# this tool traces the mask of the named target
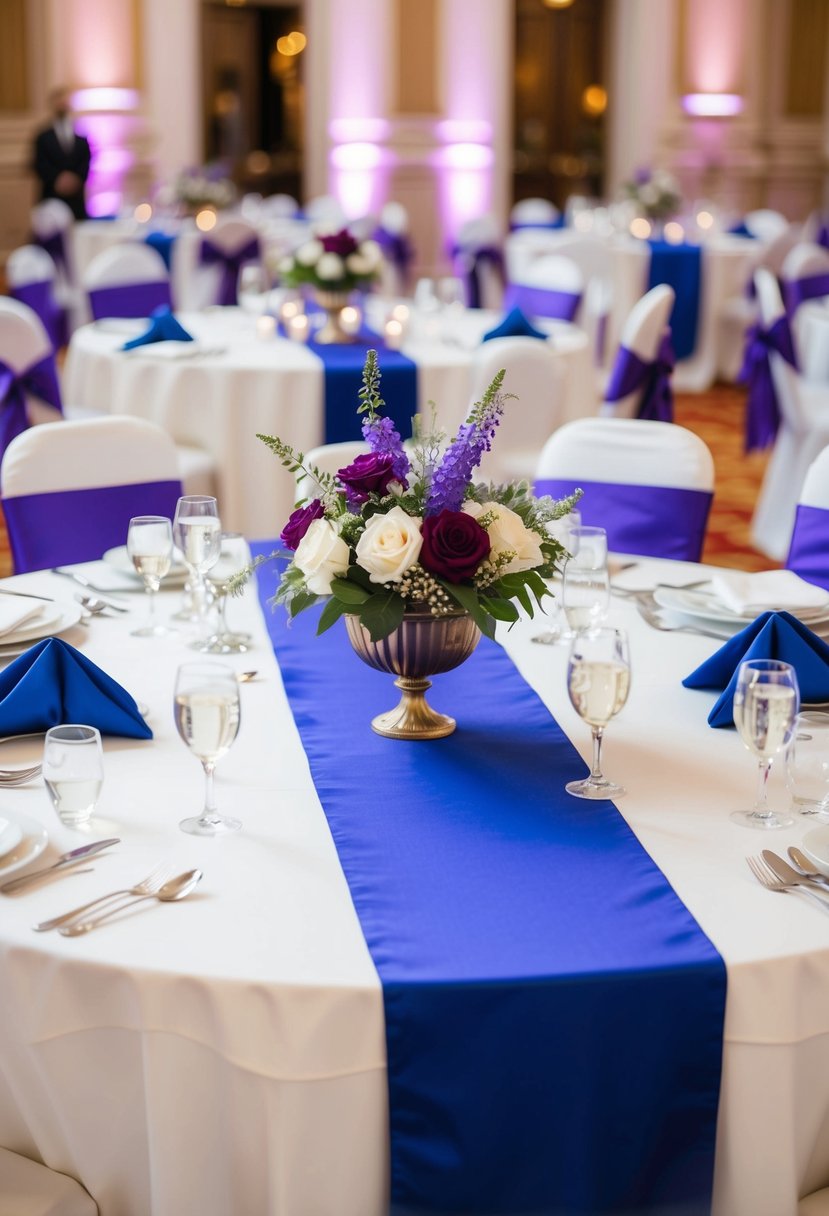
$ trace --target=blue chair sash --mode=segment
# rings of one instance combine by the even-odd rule
[[[769,360],[770,351],[776,352],[795,370],[797,365],[788,318],[783,314],[767,330],[758,322],[747,331],[743,362],[737,381],[748,385],[745,438],[745,452],[764,449],[773,443],[780,425],[779,407]]]
[[[126,284],[90,290],[89,295],[90,306],[94,320],[110,317],[133,318],[146,318],[156,309],[162,307],[170,308],[171,300],[169,282],[163,281]]]
[[[99,559],[106,550],[124,544],[130,518],[138,514],[153,514],[173,518],[182,489],[180,481],[161,481],[26,495],[4,499],[3,506],[16,573]]]
[[[222,274],[217,301],[219,305],[232,306],[238,303],[238,279],[241,268],[245,263],[257,260],[260,255],[259,239],[255,237],[230,254],[206,238],[202,240],[199,256],[200,264],[208,266],[220,266]]]
[[[626,347],[620,346],[605,394],[605,400],[611,403],[621,400],[637,390],[641,392],[637,414],[638,418],[669,422],[673,422],[673,395],[671,381],[674,359],[670,330],[665,330],[656,357],[648,363]]]
[[[65,311],[58,306],[55,300],[52,285],[48,279],[43,281],[24,284],[9,289],[11,297],[30,307],[39,317],[50,338],[53,348],[57,350],[66,344],[68,336]]]
[[[573,321],[582,299],[581,292],[570,292],[565,290],[534,287],[521,284],[509,284],[506,290],[504,301],[505,312],[518,307],[525,315],[538,316]]]
[[[54,357],[51,353],[43,359],[20,372],[16,372],[7,364],[0,359],[0,460],[11,440],[29,428],[26,404],[27,395],[35,396],[61,412],[62,405]]]
[[[468,308],[480,308],[482,295],[480,273],[483,266],[489,264],[494,267],[503,280],[504,264],[503,255],[497,246],[484,246],[473,248],[456,245],[451,248],[451,254],[458,276],[462,278],[465,284]]]
[[[798,280],[784,281],[783,292],[787,315],[791,319],[801,304],[809,300],[829,296],[829,273],[808,276]]]
[[[707,520],[713,496],[709,491],[682,488],[550,478],[537,480],[535,492],[559,497],[571,494],[578,484],[584,491],[579,507],[584,525],[599,526],[606,528],[609,548],[618,552],[699,562],[704,540]]]
[[[829,510],[800,504],[797,508],[795,522],[786,567],[807,581],[829,590]]]

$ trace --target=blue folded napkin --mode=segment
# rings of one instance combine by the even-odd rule
[[[725,689],[709,714],[708,721],[712,728],[733,725],[733,700],[740,662],[750,659],[777,659],[791,664],[796,670],[802,701],[829,700],[829,647],[800,621],[788,613],[768,611],[764,613],[730,640],[683,681],[685,688]]]
[[[142,334],[137,337],[126,342],[121,349],[126,351],[145,345],[168,340],[181,341],[193,341],[193,337],[181,325],[174,316],[169,307],[162,305],[151,312],[149,328]]]
[[[159,231],[151,231],[144,238],[144,243],[156,250],[162,258],[169,272],[171,268],[173,247],[177,238],[172,234]]]
[[[482,341],[503,337],[524,336],[537,338],[547,341],[547,335],[534,327],[520,308],[514,307],[503,319],[498,325],[484,334]]]
[[[10,735],[44,731],[59,724],[78,723],[97,727],[102,734],[144,739],[152,738],[152,732],[139,712],[134,700],[126,690],[72,646],[57,638],[49,638],[39,642],[16,659],[0,676],[0,735]]]

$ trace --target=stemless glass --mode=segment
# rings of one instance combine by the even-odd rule
[[[90,725],[66,724],[49,729],[45,735],[42,774],[53,805],[62,823],[69,828],[82,828],[88,823],[94,811],[103,781],[103,763],[100,731]]]
[[[733,703],[734,720],[745,747],[758,758],[758,784],[755,805],[751,811],[734,811],[730,818],[742,826],[764,830],[791,826],[794,821],[791,817],[777,814],[769,808],[767,800],[767,782],[774,756],[787,748],[791,740],[799,708],[799,689],[796,674],[791,665],[778,660],[746,660],[740,665]]]
[[[238,298],[240,309],[252,315],[262,315],[267,309],[269,298],[270,285],[266,272],[262,266],[255,264],[249,264],[241,267],[238,280]]]
[[[221,543],[221,525],[218,515],[216,498],[208,496],[190,495],[179,498],[176,509],[173,527],[173,537],[188,569],[193,607],[192,617],[201,633],[205,633],[210,596],[205,577],[206,572],[212,568],[219,558]]]
[[[802,815],[829,815],[829,715],[818,712],[804,712],[798,715],[794,733],[786,757],[786,782],[793,806]]]
[[[149,607],[147,624],[132,631],[132,636],[145,637],[163,636],[171,631],[167,626],[157,623],[155,615],[156,595],[159,589],[161,580],[169,571],[172,560],[173,543],[171,522],[168,518],[157,516],[140,516],[130,519],[127,541],[127,550],[136,571],[142,579],[148,596]]]
[[[572,645],[568,667],[568,692],[572,704],[581,718],[591,726],[593,741],[593,756],[590,774],[585,779],[568,783],[564,788],[572,795],[588,799],[603,800],[618,797],[626,792],[623,787],[606,779],[601,770],[601,752],[604,730],[609,720],[621,710],[628,697],[630,682],[630,664],[627,635],[622,630],[603,628],[577,635]]]
[[[205,661],[184,664],[179,667],[175,683],[174,705],[176,726],[180,737],[201,762],[205,773],[205,802],[200,816],[183,819],[179,826],[185,833],[212,836],[238,831],[241,826],[240,820],[220,815],[216,807],[213,777],[216,763],[229,749],[238,734],[240,715],[239,687],[233,670],[223,664]]]
[[[565,615],[570,629],[576,632],[595,628],[606,618],[610,602],[610,579],[607,561],[607,537],[604,529],[592,526],[579,526],[572,529],[570,534],[575,550],[565,566],[562,591],[562,598]]]

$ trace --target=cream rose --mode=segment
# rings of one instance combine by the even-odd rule
[[[313,239],[300,246],[295,252],[294,256],[298,264],[304,266],[312,266],[317,262],[324,252],[324,248],[321,241]]]
[[[533,531],[527,528],[517,513],[498,503],[492,501],[481,504],[474,501],[467,501],[462,509],[476,518],[492,513],[495,517],[487,530],[491,546],[489,561],[494,561],[504,551],[515,553],[515,557],[499,569],[500,574],[515,573],[531,569],[543,563],[544,559],[541,549],[541,538]]]
[[[319,279],[326,281],[335,281],[343,278],[345,273],[345,266],[343,260],[338,254],[332,253],[323,253],[316,265],[316,273]]]
[[[310,525],[295,551],[294,563],[304,576],[308,590],[315,594],[326,595],[331,593],[331,581],[333,577],[346,574],[349,562],[349,548],[329,520],[316,519]]]
[[[356,547],[356,559],[358,564],[369,573],[370,582],[381,584],[399,581],[405,572],[418,560],[422,543],[420,518],[410,516],[398,505],[385,514],[375,514],[369,519]]]

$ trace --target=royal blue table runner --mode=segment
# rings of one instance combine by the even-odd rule
[[[674,245],[664,241],[655,240],[649,242],[651,253],[647,289],[663,283],[670,285],[675,291],[676,298],[669,322],[672,329],[673,346],[677,360],[690,357],[695,352],[700,307],[702,263],[700,247],[688,244]]]
[[[398,698],[391,677],[371,670],[353,654],[341,623],[317,639],[315,613],[304,613],[288,627],[284,610],[270,611],[277,573],[271,564],[258,571],[259,591],[287,693],[367,943],[383,986],[388,1059],[392,1207],[395,1214],[464,1213],[468,1216],[571,1216],[576,1213],[702,1216],[710,1210],[726,980],[723,962],[612,804],[582,802],[563,793],[564,782],[584,774],[585,764],[503,650],[485,639],[465,665],[436,679],[429,701],[458,719],[456,734],[436,742],[387,741],[370,731],[370,719]]]
[[[362,333],[356,342],[348,344],[316,344],[312,337],[308,346],[324,363],[325,443],[362,440],[362,418],[357,414],[364,362],[368,349],[376,348],[382,379],[382,394],[386,404],[383,414],[393,420],[402,439],[412,436],[412,418],[417,414],[417,369],[415,363],[400,352],[387,349],[378,335]]]

